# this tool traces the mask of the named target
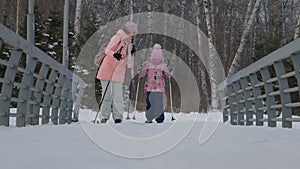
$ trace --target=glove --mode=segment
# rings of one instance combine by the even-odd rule
[[[113,54],[114,58],[116,58],[119,62],[122,58],[122,54],[118,53],[115,53]]]
[[[135,45],[133,45],[131,52],[131,54],[135,53],[136,52]]]

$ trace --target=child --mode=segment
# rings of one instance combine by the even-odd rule
[[[146,76],[146,80],[144,90],[147,94],[146,103],[147,103],[146,110],[146,119],[145,123],[152,123],[152,120],[155,119],[157,123],[161,123],[164,121],[163,102],[163,94],[165,91],[165,82],[164,78],[168,78],[170,77],[169,72],[167,68],[167,66],[164,62],[161,47],[161,45],[157,44],[155,44],[153,49],[149,60],[143,63],[141,72],[140,73],[140,77],[142,77]]]

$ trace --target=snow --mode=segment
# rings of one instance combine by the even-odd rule
[[[77,69],[75,70],[79,73],[83,73],[83,75],[89,75],[91,72],[85,69],[84,69],[78,65],[72,65],[72,68]]]
[[[1,54],[8,56],[9,56],[9,53],[8,52],[4,52]]]
[[[46,37],[50,37],[50,35],[46,33],[41,34]]]
[[[53,49],[54,47],[54,45],[48,45],[49,50],[50,49]]]
[[[198,139],[200,132],[208,118],[208,114],[188,113],[190,114],[174,114],[176,120],[171,122],[171,113],[166,113],[165,123],[161,124],[154,123],[150,124],[142,124],[130,121],[124,119],[123,123],[117,125],[113,123],[112,119],[106,124],[98,124],[96,125],[89,122],[95,117],[95,112],[85,109],[80,111],[80,123],[73,123],[70,125],[63,125],[55,126],[51,124],[40,126],[29,126],[21,128],[13,127],[0,127],[0,157],[1,169],[21,169],[19,168],[44,169],[81,169],[85,168],[92,169],[158,169],[162,168],[181,169],[187,168],[188,169],[205,168],[214,169],[225,168],[236,169],[240,168],[247,169],[259,168],[270,169],[282,168],[295,169],[300,167],[297,158],[300,154],[300,123],[294,123],[293,129],[284,129],[280,127],[275,128],[250,126],[233,126],[226,123],[220,123],[211,138],[203,144],[199,144]],[[150,158],[135,159],[127,158],[113,154],[106,150],[104,150],[91,139],[85,131],[84,125],[90,126],[100,133],[96,134],[101,138],[110,139],[109,127],[126,136],[140,138],[152,137],[160,134],[168,130],[177,122],[181,124],[187,124],[192,123],[195,121],[194,125],[183,141],[164,153]],[[137,122],[143,122],[144,118],[144,113],[136,112]],[[113,145],[122,149],[129,149],[128,144],[114,145],[115,140],[110,140]],[[140,147],[141,155],[148,147]],[[170,145],[173,140],[169,140]],[[123,114],[126,118],[127,113]],[[130,117],[134,116],[131,112]]]
[[[85,75],[89,75],[90,73],[88,70],[84,69],[80,71]]]
[[[57,54],[55,53],[57,52],[52,51],[47,53],[52,56]]]

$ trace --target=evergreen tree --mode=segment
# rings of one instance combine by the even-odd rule
[[[50,12],[50,16],[44,22],[42,19],[41,10],[40,12],[37,8],[36,13],[36,19],[35,26],[36,24],[35,39],[35,45],[47,54],[56,60],[60,63],[62,62],[62,54],[63,42],[62,38],[63,36],[63,15],[61,12],[57,11],[54,10]]]

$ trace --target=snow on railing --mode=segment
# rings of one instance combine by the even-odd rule
[[[226,122],[229,118],[232,125],[253,125],[254,121],[257,126],[263,126],[266,121],[269,127],[276,127],[278,121],[282,121],[282,128],[292,128],[292,122],[299,122],[300,118],[293,117],[293,114],[299,114],[300,110],[300,101],[299,97],[300,93],[300,38],[275,51],[229,77],[218,86],[218,91],[222,104],[221,104],[223,111],[223,121]]]
[[[0,24],[0,51],[3,45],[5,45],[10,48],[6,55],[1,55],[0,60],[0,87],[1,91],[0,98],[0,125],[9,126],[11,118],[15,118],[16,126],[21,127],[27,124],[31,125],[46,124],[51,120],[53,124],[59,124],[70,123],[78,120],[79,107],[85,87],[85,82],[63,66],[36,47],[29,44],[29,42],[16,34],[11,30]],[[11,112],[11,108],[17,107],[16,113]],[[23,64],[25,60],[27,60],[25,65]]]

